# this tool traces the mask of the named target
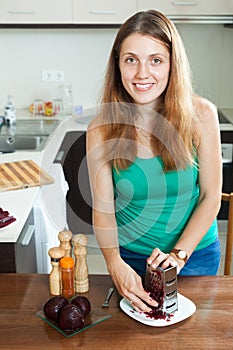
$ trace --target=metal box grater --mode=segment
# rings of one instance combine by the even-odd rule
[[[177,289],[177,267],[169,267],[163,270],[161,267],[153,268],[149,265],[147,265],[147,268],[145,280],[145,289],[150,293],[151,297],[157,301],[159,310],[164,312],[169,313],[175,312],[178,308]]]

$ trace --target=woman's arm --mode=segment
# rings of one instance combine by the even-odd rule
[[[189,221],[179,241],[177,242],[176,247],[180,246],[187,251],[189,256],[203,237],[216,217],[220,208],[221,203],[222,181],[222,169],[221,146],[219,126],[217,111],[215,106],[206,100],[201,100],[199,104],[200,113],[200,131],[201,133],[200,144],[198,148],[199,176],[200,195],[197,207]]]
[[[217,215],[221,204],[222,178],[221,144],[218,117],[216,108],[213,104],[206,100],[198,97],[197,106],[199,116],[200,128],[200,143],[198,148],[199,176],[200,197],[197,206],[190,219],[182,235],[176,244],[174,248],[185,250],[189,256],[190,256],[211,225],[214,219]],[[153,264],[157,265],[164,258],[164,254],[159,254],[158,250],[154,251],[149,259]],[[178,264],[180,269],[183,267],[184,263],[178,259],[176,257],[172,252],[171,254]]]
[[[119,293],[126,298],[131,301],[136,310],[141,311],[149,311],[150,309],[142,300],[153,306],[158,305],[149,296],[143,288],[141,279],[131,267],[123,261],[119,254],[118,233],[115,216],[114,197],[114,192],[112,178],[112,171],[110,162],[105,160],[105,154],[104,149],[106,146],[103,141],[100,128],[94,127],[92,123],[87,130],[87,160],[92,197],[93,209],[93,221],[96,238],[104,256],[108,270]]]

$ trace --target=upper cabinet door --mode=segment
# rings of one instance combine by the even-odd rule
[[[84,24],[121,24],[129,17],[137,11],[137,0],[129,0],[125,1],[119,0],[88,0],[84,1],[80,0],[73,0],[73,23]]]
[[[0,0],[0,23],[12,24],[15,23],[31,24],[38,23],[72,23],[72,0],[8,0]]]
[[[138,11],[150,9],[155,9],[162,12],[167,15],[211,15],[233,15],[233,0],[182,0],[178,1],[174,0],[138,0]]]

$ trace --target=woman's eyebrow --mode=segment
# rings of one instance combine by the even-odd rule
[[[151,54],[147,57],[161,56],[166,57],[168,56],[168,54],[160,52],[156,52]],[[129,55],[137,56],[138,58],[138,54],[134,52],[126,52],[121,54],[122,56]]]

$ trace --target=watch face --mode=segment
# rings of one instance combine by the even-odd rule
[[[180,250],[178,254],[178,255],[181,259],[185,259],[187,255],[185,251]]]

